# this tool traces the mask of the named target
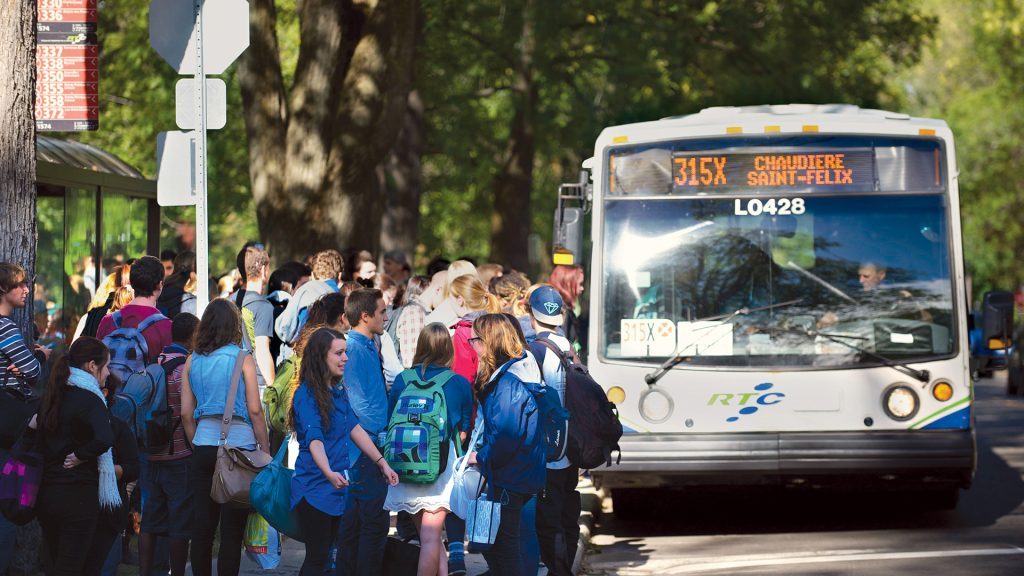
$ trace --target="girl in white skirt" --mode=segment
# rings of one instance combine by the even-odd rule
[[[421,546],[418,567],[418,576],[447,575],[447,558],[443,548],[441,535],[446,515],[450,509],[449,501],[452,488],[452,479],[456,456],[455,443],[464,441],[473,405],[472,388],[467,379],[450,371],[454,355],[452,342],[446,327],[439,323],[431,323],[424,327],[419,336],[412,368],[399,374],[392,386],[389,396],[389,414],[394,416],[395,408],[403,391],[412,379],[424,384],[430,380],[441,381],[447,407],[446,428],[440,446],[443,469],[435,481],[428,484],[403,482],[389,488],[385,508],[392,511],[404,511],[412,514],[418,531]]]

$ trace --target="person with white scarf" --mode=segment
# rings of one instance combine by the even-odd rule
[[[45,548],[45,567],[47,576],[79,575],[86,573],[85,566],[93,547],[93,537],[101,510],[114,510],[121,506],[112,451],[114,436],[106,403],[100,384],[108,377],[109,350],[100,341],[90,337],[81,337],[73,343],[66,355],[56,361],[37,419],[37,448],[43,457],[44,468],[36,510],[43,533]]]

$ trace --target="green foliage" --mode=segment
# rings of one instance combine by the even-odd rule
[[[148,0],[120,0],[103,2],[100,8],[100,131],[77,134],[74,138],[108,150],[138,169],[148,178],[156,177],[156,137],[158,132],[175,130],[175,83],[181,78],[149,45]],[[232,269],[238,248],[248,239],[258,237],[248,175],[246,140],[240,95],[231,69],[223,77],[228,86],[228,122],[224,129],[208,131],[209,207],[211,275]],[[161,230],[161,247],[176,249],[176,224],[186,221],[194,222],[194,208],[164,208]],[[132,256],[138,256],[139,245],[126,246]],[[128,208],[116,206],[108,209],[120,214]],[[141,225],[146,225],[143,212]]]
[[[539,90],[535,127],[537,151],[533,185],[533,227],[548,246],[558,183],[575,180],[581,161],[591,154],[590,147],[603,127],[694,112],[708,106],[800,102],[815,103],[844,102],[869,107],[902,107],[904,90],[894,83],[894,73],[914,63],[937,22],[914,1],[876,0],[712,2],[701,0],[679,2],[602,0],[547,2],[424,0],[425,24],[418,85],[428,107],[428,151],[424,161],[426,185],[421,236],[427,254],[456,255],[467,252],[486,259],[493,183],[502,161],[511,120],[522,100],[514,96],[524,25],[532,29],[537,45],[529,71]]]
[[[945,118],[953,130],[956,140],[966,266],[973,279],[975,301],[989,289],[1016,289],[1024,280],[1016,259],[1024,249],[1024,198],[1020,194],[1024,181],[1018,168],[1024,158],[1024,144],[1018,135],[1024,131],[1024,113],[1019,104],[1019,90],[1024,80],[1024,57],[1020,49],[1024,34],[1024,3],[1020,0],[973,0],[969,2],[934,1],[928,5],[940,15],[942,27],[925,60],[906,77],[913,96],[913,111],[918,114]]]

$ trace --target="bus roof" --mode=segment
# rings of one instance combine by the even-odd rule
[[[948,126],[944,120],[912,117],[903,113],[863,108],[848,104],[785,104],[730,107],[711,107],[694,114],[670,117],[659,120],[609,127],[602,131],[597,144],[655,140],[675,136],[697,136],[744,133],[748,134],[800,132],[836,132],[858,133],[882,131],[897,134],[918,133],[922,130],[940,132],[948,135]]]

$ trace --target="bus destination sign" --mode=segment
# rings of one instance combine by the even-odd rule
[[[99,120],[98,88],[99,58],[97,31],[97,0],[36,0],[38,20],[37,25],[36,82],[35,114],[37,131],[46,132],[98,130]]]
[[[672,158],[673,190],[678,193],[697,192],[703,189],[736,188],[780,188],[838,190],[872,190],[875,184],[874,156],[870,150],[833,150],[825,152],[802,152],[726,153],[716,154],[708,153],[674,152]]]

